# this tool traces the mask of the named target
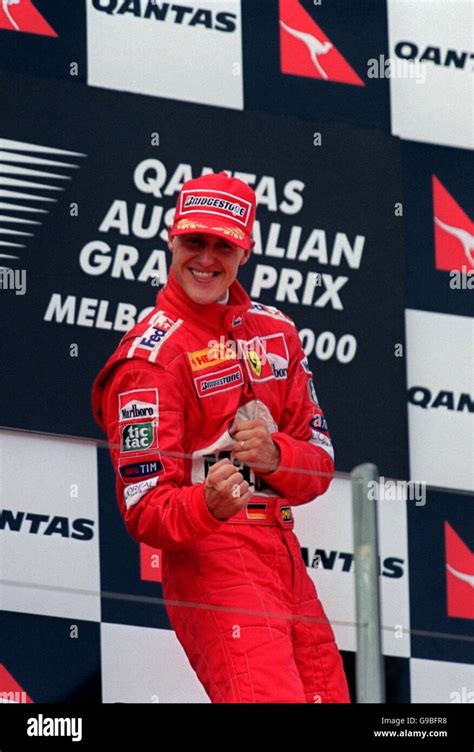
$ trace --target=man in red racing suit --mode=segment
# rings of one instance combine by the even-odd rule
[[[174,255],[166,287],[158,293],[155,310],[128,332],[95,381],[93,392],[94,417],[107,434],[116,477],[117,498],[127,529],[136,540],[163,551],[163,590],[169,619],[197,675],[214,703],[350,702],[346,679],[333,632],[306,569],[293,528],[292,506],[307,503],[327,490],[334,472],[333,452],[327,426],[312,383],[312,376],[293,321],[275,308],[252,302],[235,277],[239,265],[247,261],[254,243],[250,236],[255,210],[255,193],[244,183],[221,172],[186,182],[181,190],[168,246]]]

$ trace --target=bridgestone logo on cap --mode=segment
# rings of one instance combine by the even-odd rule
[[[251,203],[235,195],[222,191],[206,191],[206,193],[202,193],[198,190],[184,190],[181,195],[180,206],[177,215],[186,215],[194,213],[203,212],[209,214],[213,214],[223,218],[228,218],[246,227],[250,217],[251,207]]]
[[[184,204],[184,208],[191,206],[211,206],[224,209],[242,217],[245,215],[245,209],[241,206],[222,199],[207,197],[191,196],[187,197]]]

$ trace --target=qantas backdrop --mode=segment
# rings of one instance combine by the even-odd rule
[[[338,476],[323,499],[295,512],[302,554],[332,619],[353,688],[355,637],[354,573],[349,471],[362,460],[374,462],[387,482],[415,480],[425,485],[423,499],[401,489],[378,500],[383,636],[388,696],[391,701],[473,702],[472,655],[468,648],[474,610],[474,461],[474,226],[472,75],[471,4],[466,0],[368,0],[362,4],[339,0],[189,0],[185,3],[127,0],[6,0],[0,5],[0,324],[1,339],[0,410],[0,701],[202,702],[207,700],[172,633],[161,598],[161,552],[136,544],[125,532],[116,506],[111,462],[89,408],[92,379],[125,332],[154,306],[157,289],[168,280],[167,230],[182,182],[207,172],[225,170],[251,183],[258,196],[255,255],[240,277],[254,301],[277,306],[295,320],[334,439]]]

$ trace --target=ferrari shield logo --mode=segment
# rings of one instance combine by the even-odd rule
[[[260,358],[258,354],[255,350],[249,350],[247,353],[249,362],[254,373],[258,378],[262,371],[262,366]]]

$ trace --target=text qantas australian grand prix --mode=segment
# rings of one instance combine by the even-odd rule
[[[250,296],[256,302],[264,291],[271,291],[276,305],[282,303],[344,310],[344,288],[360,270],[366,238],[361,234],[350,236],[342,229],[329,233],[323,228],[305,227],[294,221],[304,204],[306,185],[296,177],[279,186],[274,177],[227,171],[251,184],[256,193],[260,215],[254,226],[255,264]],[[163,162],[155,159],[147,159],[138,164],[133,175],[135,188],[147,197],[147,203],[138,202],[133,206],[123,199],[113,199],[97,229],[98,237],[88,240],[79,251],[79,267],[86,276],[103,276],[160,286],[166,284],[168,260],[166,248],[167,228],[172,222],[174,206],[167,209],[185,181],[193,176],[190,164],[179,164],[170,176]],[[126,331],[153,309],[154,300],[150,300],[150,306],[140,311],[133,303],[122,301],[118,302],[52,291],[44,315],[44,320],[51,323],[109,330]],[[337,343],[332,333],[326,332],[320,346],[342,362],[349,362],[355,356],[356,342],[352,334],[343,335]],[[300,333],[307,354],[319,346],[313,330],[307,329]],[[139,249],[140,242],[156,239],[158,247],[148,251]],[[289,264],[278,268],[271,263],[272,259],[284,259]],[[117,233],[123,238],[123,242],[111,243]],[[280,221],[272,222],[271,215],[278,212]],[[214,171],[206,166],[200,174]],[[290,262],[299,262],[297,268]],[[344,274],[335,274],[341,268]]]

